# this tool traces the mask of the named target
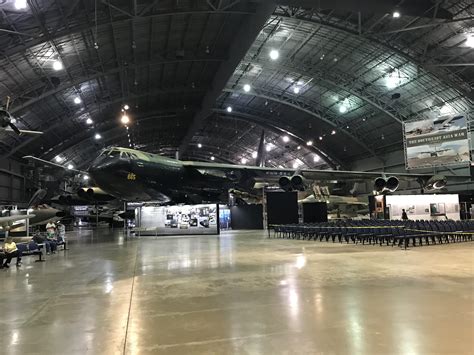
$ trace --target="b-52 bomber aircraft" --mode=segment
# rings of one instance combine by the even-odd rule
[[[103,150],[90,166],[87,172],[76,170],[75,172],[90,175],[100,189],[117,198],[126,201],[153,201],[164,204],[177,203],[226,202],[229,189],[244,191],[254,191],[255,183],[266,183],[278,185],[283,191],[304,191],[311,181],[361,181],[374,180],[374,189],[379,192],[389,191],[394,192],[398,187],[400,179],[417,180],[424,190],[442,189],[447,183],[446,177],[439,175],[400,173],[387,175],[382,172],[347,171],[333,170],[297,169],[286,169],[178,160],[127,148],[115,147]],[[59,167],[59,165],[31,156],[25,156],[24,158]]]

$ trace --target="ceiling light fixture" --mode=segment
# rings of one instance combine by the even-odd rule
[[[297,150],[300,150],[301,148],[301,146],[297,146]]]
[[[472,33],[470,34],[468,34],[468,35],[465,42],[466,45],[472,48],[474,48],[474,34]]]
[[[300,90],[300,88],[296,86],[293,88],[293,92],[296,94],[299,94]]]
[[[56,155],[55,160],[57,163],[61,163],[64,159],[62,157],[58,156],[57,157]]]
[[[251,86],[249,84],[245,84],[243,87],[243,89],[245,92],[249,92],[251,90]]]
[[[84,180],[88,180],[89,178],[89,176],[88,175],[84,175],[83,178]]]
[[[212,156],[209,158],[213,161],[216,159],[214,158],[216,157]]]
[[[306,142],[307,147],[308,146],[312,146],[313,145],[313,141],[310,140]]]
[[[266,152],[270,152],[272,149],[272,147],[269,143],[265,148]]]
[[[98,133],[96,133],[94,137],[97,141],[98,140],[102,138],[100,134]]]
[[[129,117],[125,114],[123,114],[121,118],[121,122],[124,124],[128,124],[130,121]]]
[[[347,111],[347,106],[343,104],[339,106],[339,112],[342,113],[346,113]]]
[[[15,0],[15,9],[20,10],[25,9],[27,6],[27,1],[25,0]]]
[[[53,69],[57,71],[61,70],[63,69],[63,65],[62,62],[58,60],[54,60],[53,63]]]
[[[255,150],[254,153],[253,151],[251,155],[253,159],[257,158],[258,154]]]
[[[336,133],[336,131],[334,130],[332,130],[331,135],[335,135]]]
[[[128,104],[126,104],[123,106],[124,110],[128,110],[130,108]]]
[[[392,13],[392,17],[395,18],[399,18],[401,15],[402,14],[398,11],[396,10]]]
[[[273,60],[275,60],[279,58],[279,51],[275,49],[272,49],[269,53],[270,58]]]
[[[93,123],[93,120],[91,118],[87,118],[86,123],[87,124],[89,125]]]
[[[321,136],[319,136],[319,140],[322,141],[323,139],[323,137]]]
[[[227,112],[230,113],[232,112],[232,107],[230,106],[229,105],[226,109]]]
[[[71,164],[68,164],[67,167],[67,169],[71,170],[75,167]]]
[[[289,143],[290,138],[287,136],[283,136],[282,138],[283,142],[287,143],[288,141]]]
[[[319,162],[320,161],[320,157],[318,155],[314,155],[313,159],[315,163],[316,162]]]
[[[197,148],[202,148],[202,144],[200,143],[199,142],[197,146],[199,147]]]
[[[241,164],[246,164],[247,163],[247,159],[246,158],[242,158],[241,160]]]
[[[76,96],[74,99],[74,103],[76,104],[80,104],[81,102],[81,101],[80,97]]]

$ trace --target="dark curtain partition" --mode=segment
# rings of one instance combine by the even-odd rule
[[[263,210],[262,205],[242,205],[238,206],[234,206],[230,208],[231,218],[231,227],[233,230],[252,229],[263,229]]]
[[[283,224],[287,224],[298,223],[298,209],[297,192],[270,192],[266,194],[267,198],[267,221],[268,225]]]

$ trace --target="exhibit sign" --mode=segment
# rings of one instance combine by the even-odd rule
[[[218,221],[218,208],[216,204],[200,204],[198,205],[153,206],[143,206],[136,209],[136,217],[137,225],[136,230],[141,235],[176,235],[199,234],[219,234]]]
[[[409,220],[444,220],[448,219],[453,220],[460,220],[459,195],[455,194],[425,194],[421,195],[386,195],[386,204],[389,211],[389,216],[391,220],[400,220],[404,209],[407,214]]]
[[[412,169],[466,163],[470,162],[470,154],[468,130],[468,122],[465,115],[448,115],[437,118],[414,121],[404,123],[404,138],[406,169]]]

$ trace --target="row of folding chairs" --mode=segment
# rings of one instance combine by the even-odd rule
[[[273,226],[273,237],[280,238],[313,240],[338,242],[342,243],[369,244],[374,244],[392,246],[398,246],[403,248],[435,244],[439,244],[472,241],[474,233],[474,221],[454,221],[450,220],[442,221],[389,221],[366,220],[362,221],[345,221],[329,222],[313,224],[301,224],[277,225]]]

